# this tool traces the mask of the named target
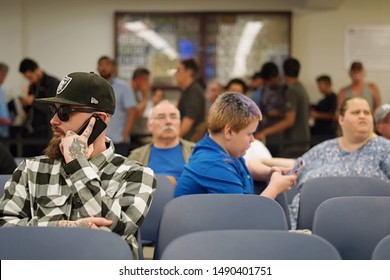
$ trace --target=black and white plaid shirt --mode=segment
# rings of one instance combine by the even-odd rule
[[[58,220],[75,220],[85,217],[104,217],[114,222],[108,229],[121,235],[129,244],[133,251],[133,255],[137,256],[137,241],[134,235],[148,213],[156,183],[153,170],[125,157],[115,154],[112,142],[110,142],[110,147],[100,154],[90,160],[82,159],[77,159],[67,164],[58,160],[52,160],[45,156],[29,158],[22,162],[5,185],[5,192],[0,202],[0,226],[57,226]]]

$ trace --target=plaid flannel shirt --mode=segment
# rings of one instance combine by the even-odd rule
[[[59,220],[75,220],[85,217],[104,217],[114,222],[106,229],[121,235],[129,244],[135,257],[139,256],[137,252],[138,246],[135,234],[149,210],[156,183],[153,170],[147,167],[142,166],[136,162],[114,153],[114,148],[111,141],[109,148],[100,154],[89,160],[83,158],[74,160],[67,164],[59,160],[52,160],[45,156],[40,156],[26,159],[18,167],[5,185],[4,195],[0,201],[0,226],[56,226]]]

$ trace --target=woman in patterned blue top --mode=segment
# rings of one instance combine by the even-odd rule
[[[306,164],[298,176],[296,185],[299,187],[305,182],[311,179],[319,177],[342,176],[354,176],[375,177],[390,182],[390,141],[382,137],[375,134],[373,128],[373,119],[368,101],[361,97],[352,97],[344,100],[340,107],[338,120],[342,131],[342,136],[331,140],[326,141],[314,147],[297,160],[303,159]],[[290,211],[292,220],[292,224],[296,221],[299,206],[300,194],[297,194],[290,206]]]

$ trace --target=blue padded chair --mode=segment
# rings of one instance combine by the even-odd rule
[[[286,192],[285,192],[276,196],[275,201],[279,203],[284,211],[285,213],[288,226],[289,229],[291,229],[290,213],[289,209],[289,205],[288,198],[286,194]],[[268,182],[264,182],[256,181],[254,183],[254,194],[260,194],[265,190],[268,185]]]
[[[315,178],[304,183],[301,190],[301,194],[297,226],[298,229],[312,229],[313,217],[316,209],[322,202],[330,198],[348,196],[390,196],[390,184],[377,178],[363,177],[323,177],[321,178]]]
[[[4,188],[5,184],[11,176],[11,174],[0,174],[0,198],[4,193]]]
[[[162,215],[163,209],[170,200],[174,198],[174,192],[175,188],[171,181],[167,177],[163,175],[155,174],[157,184],[155,193],[153,194],[153,198],[151,206],[148,213],[143,222],[140,228],[142,241],[142,245],[148,245],[150,246],[155,244],[157,238],[158,226]]]
[[[297,186],[293,186],[290,190],[285,192],[287,199],[288,204],[291,204],[294,198],[299,192],[299,188]]]
[[[77,228],[47,227],[28,227],[16,226],[14,227],[0,227],[0,259],[5,260],[130,260],[133,258],[129,245],[118,235],[114,233],[101,230]]]
[[[353,197],[344,197],[332,198],[325,201],[318,207],[315,213],[313,224],[313,234],[319,235],[333,244],[338,251],[343,259],[362,259],[366,260],[371,259],[373,251],[378,242],[386,236],[390,234],[390,197],[358,196]]]
[[[23,157],[14,157],[15,162],[17,166],[24,160],[27,158]]]
[[[327,241],[322,238],[317,236],[278,230],[217,230],[215,231],[207,231],[195,232],[183,235],[173,240],[165,249],[162,255],[161,259],[166,260],[268,260],[340,260],[341,258],[336,249]]]
[[[390,235],[388,235],[382,239],[375,247],[372,255],[372,259],[375,260],[390,260]]]
[[[231,194],[199,194],[178,197],[170,201],[165,207],[160,222],[157,241],[155,246],[154,259],[160,259],[162,253],[166,247],[171,241],[180,236],[191,232],[213,230],[242,229],[263,229],[286,230],[288,229],[286,218],[283,209],[278,203],[271,199],[255,195]]]

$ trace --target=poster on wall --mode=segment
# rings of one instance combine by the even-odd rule
[[[390,70],[390,25],[352,25],[347,27],[345,35],[345,63],[347,70],[353,61],[361,61],[366,69],[385,70]]]

